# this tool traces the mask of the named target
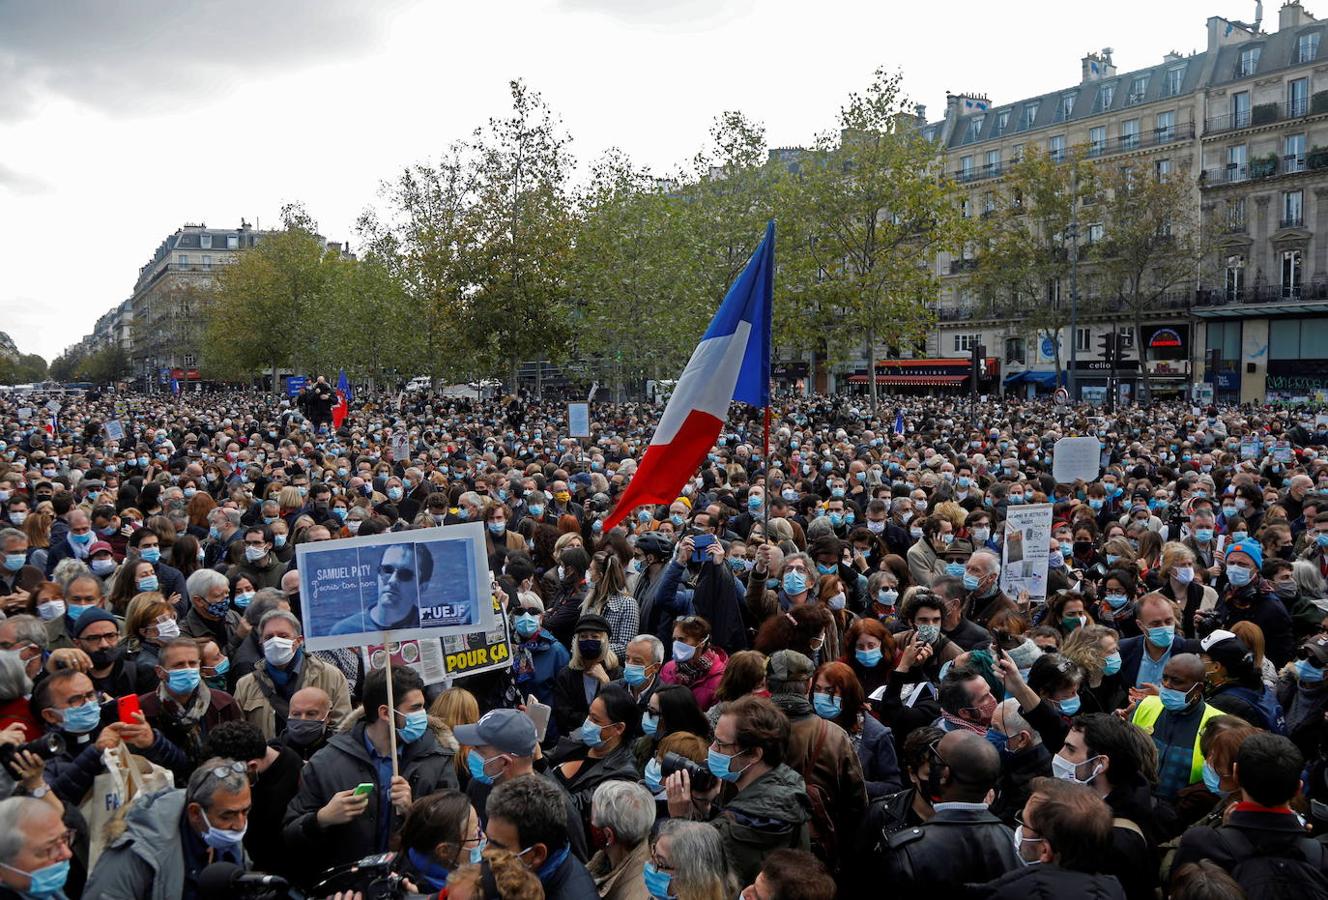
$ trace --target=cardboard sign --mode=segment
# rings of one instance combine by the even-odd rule
[[[1053,450],[1053,476],[1058,484],[1071,484],[1079,480],[1090,482],[1097,479],[1100,469],[1102,447],[1097,437],[1063,437],[1055,443]]]

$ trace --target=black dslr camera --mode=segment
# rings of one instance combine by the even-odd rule
[[[422,900],[425,895],[409,892],[403,883],[403,876],[393,871],[392,865],[397,855],[391,852],[367,857],[355,862],[329,870],[323,880],[308,894],[308,898],[329,898],[340,892],[360,892],[365,900],[410,900],[415,897]]]
[[[31,752],[36,754],[44,760],[50,760],[64,751],[66,746],[63,737],[57,733],[50,733],[28,742],[16,745],[5,744],[0,746],[0,764],[8,768],[16,755],[21,752]]]
[[[707,791],[713,788],[716,782],[715,776],[704,766],[695,762],[688,758],[676,753],[670,752],[664,754],[661,760],[661,776],[665,778],[679,771],[688,771],[692,788],[699,791]]]

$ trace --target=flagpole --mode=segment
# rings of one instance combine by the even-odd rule
[[[768,401],[764,409],[764,421],[763,452],[762,456],[765,474],[763,504],[763,540],[769,542],[768,528],[771,484],[770,441],[771,407]]]

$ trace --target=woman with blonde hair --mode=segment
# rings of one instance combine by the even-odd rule
[[[1230,629],[1245,645],[1253,656],[1255,668],[1260,671],[1262,681],[1268,687],[1277,688],[1279,681],[1277,668],[1265,655],[1266,644],[1263,630],[1256,624],[1247,620],[1243,620],[1231,624]]]
[[[159,591],[139,593],[127,605],[124,623],[122,644],[128,654],[140,668],[150,669],[158,664],[161,647],[180,635],[176,609]]]
[[[1184,544],[1172,541],[1163,545],[1160,566],[1158,570],[1162,583],[1159,592],[1178,606],[1177,620],[1186,638],[1195,639],[1195,613],[1215,607],[1217,602],[1217,594],[1214,589],[1203,584],[1199,577],[1200,569],[1196,564],[1194,553]]]
[[[50,533],[54,518],[53,513],[38,510],[29,512],[21,527],[27,537],[31,554],[27,564],[45,570],[50,542]]]
[[[429,709],[430,726],[434,728],[436,737],[442,731],[435,723],[442,725],[455,752],[454,762],[460,782],[463,786],[469,779],[466,757],[469,748],[458,746],[452,731],[459,725],[467,725],[477,723],[480,717],[478,703],[473,694],[461,687],[452,687],[445,690],[434,700]]]
[[[282,487],[277,498],[280,509],[279,516],[285,518],[298,511],[303,505],[303,498],[298,489],[289,485]]]
[[[576,623],[570,644],[572,649],[569,663],[553,678],[554,718],[561,734],[570,735],[580,728],[587,716],[591,702],[601,689],[622,676],[618,658],[611,648],[608,622],[601,615],[582,616]]]

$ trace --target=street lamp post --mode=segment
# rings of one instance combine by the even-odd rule
[[[1069,227],[1071,276],[1070,295],[1070,335],[1071,339],[1070,358],[1070,368],[1068,378],[1068,390],[1072,402],[1078,402],[1077,381],[1077,324],[1078,302],[1078,235],[1077,194],[1077,169],[1072,171],[1071,214]]]

